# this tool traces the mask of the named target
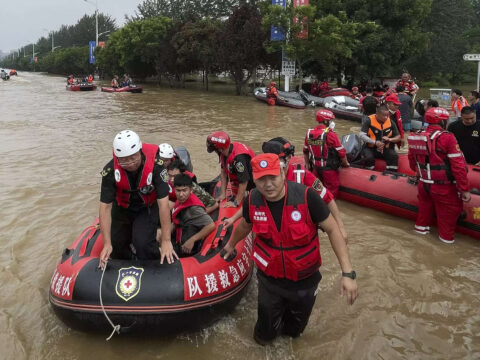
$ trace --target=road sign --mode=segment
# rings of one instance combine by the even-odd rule
[[[468,61],[480,61],[480,54],[464,54],[463,56],[463,60]]]
[[[282,61],[282,74],[288,76],[295,76],[295,61]]]

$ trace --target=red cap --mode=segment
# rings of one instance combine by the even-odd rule
[[[279,158],[277,154],[269,153],[264,153],[266,154],[261,154],[251,159],[251,163],[253,176],[253,179],[256,180],[264,176],[269,175],[277,176],[280,175],[281,169],[280,162]]]
[[[385,98],[386,103],[387,102],[392,102],[397,105],[401,105],[401,102],[399,100],[397,95],[395,94],[391,94],[389,95]]]
[[[354,86],[353,88],[352,86],[352,91],[358,91],[359,90],[358,87]]]

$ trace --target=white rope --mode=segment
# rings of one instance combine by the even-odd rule
[[[105,339],[108,341],[112,338],[115,333],[120,334],[120,330],[121,326],[119,324],[115,326],[107,314],[104,307],[102,297],[102,286],[104,274],[107,266],[107,262],[105,262],[102,273],[99,288],[99,298],[101,307],[104,314],[106,318],[110,324],[112,326],[113,330],[109,337]]]

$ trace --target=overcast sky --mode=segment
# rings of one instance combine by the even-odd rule
[[[95,10],[95,6],[82,0],[0,0],[0,50],[7,52],[37,40],[42,36],[48,36],[48,32],[43,29],[58,30],[62,24],[73,25],[85,14],[94,14]],[[111,15],[116,21],[117,26],[124,25],[124,14],[133,15],[138,5],[144,1],[141,0],[97,0],[99,12]],[[94,4],[96,0],[89,0]]]

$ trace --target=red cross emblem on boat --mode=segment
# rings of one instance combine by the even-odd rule
[[[126,268],[122,268],[118,270],[118,276],[116,286],[116,292],[119,297],[126,301],[128,301],[134,297],[140,292],[141,286],[141,278],[143,274],[144,270],[143,268],[132,267]]]

